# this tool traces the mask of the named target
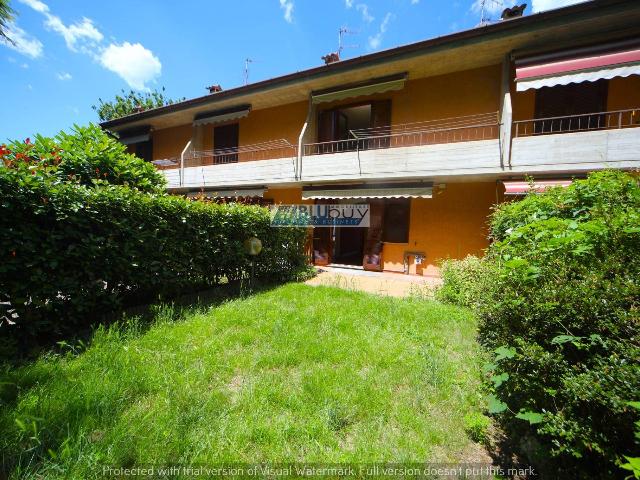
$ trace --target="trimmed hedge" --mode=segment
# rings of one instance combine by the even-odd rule
[[[95,323],[99,314],[122,306],[222,282],[237,280],[248,270],[250,260],[244,252],[243,242],[254,235],[262,240],[263,250],[255,259],[255,276],[278,280],[290,277],[306,265],[304,251],[305,229],[271,228],[268,209],[236,204],[217,205],[165,195],[151,195],[124,186],[102,185],[93,188],[75,184],[57,182],[48,177],[0,167],[0,300],[6,308],[13,308],[18,316],[10,326],[3,320],[0,330],[22,337],[60,334]]]
[[[637,177],[616,170],[591,174],[588,179],[576,181],[566,189],[557,188],[540,195],[530,194],[523,201],[504,204],[497,208],[491,219],[493,242],[480,272],[496,269],[470,290],[480,317],[480,340],[495,357],[484,368],[494,393],[489,399],[489,410],[497,416],[531,461],[551,473],[551,478],[618,478],[626,476],[619,466],[628,457],[637,457],[640,438],[633,434],[639,412],[633,407],[640,397],[640,184]],[[452,283],[445,275],[445,291],[450,299],[465,299],[469,296],[455,290],[466,285],[456,277]]]

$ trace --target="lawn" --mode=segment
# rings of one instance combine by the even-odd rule
[[[98,330],[85,350],[45,356],[26,366],[2,369],[0,424],[3,470],[14,477],[83,478],[98,477],[103,465],[127,466],[149,464],[210,464],[228,462],[466,461],[474,446],[465,431],[470,419],[479,417],[482,401],[475,319],[467,310],[424,300],[380,297],[332,288],[292,284],[179,316],[169,307],[158,310],[154,324],[142,329],[134,323]]]

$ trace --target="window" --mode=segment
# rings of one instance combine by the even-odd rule
[[[136,156],[148,162],[151,162],[153,158],[153,144],[151,139],[147,141],[134,144],[134,152]]]
[[[408,243],[409,231],[410,209],[410,199],[388,199],[385,203],[383,238],[383,242],[394,243]]]
[[[237,151],[239,144],[239,124],[237,123],[214,127],[214,163],[233,163],[238,162],[238,156]]]

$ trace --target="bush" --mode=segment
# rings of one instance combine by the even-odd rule
[[[481,258],[470,255],[462,260],[446,260],[442,262],[440,271],[443,282],[442,286],[436,290],[435,295],[437,300],[444,302],[462,306],[471,307],[477,306],[482,296],[487,293],[484,291],[492,286],[491,278],[492,274],[493,264]]]
[[[1,324],[4,334],[23,340],[25,336],[54,336],[88,326],[98,320],[100,312],[108,312],[120,306],[144,302],[160,295],[169,295],[240,278],[249,268],[250,258],[244,253],[243,242],[254,235],[262,240],[263,250],[256,258],[255,273],[258,278],[283,279],[296,274],[307,263],[303,252],[306,230],[290,228],[271,228],[268,210],[262,207],[233,204],[217,205],[165,195],[151,195],[120,185],[95,185],[91,188],[81,185],[54,181],[49,175],[33,175],[22,169],[0,169],[0,300],[5,307],[15,309],[14,325]]]
[[[495,241],[490,247],[487,259],[496,273],[481,280],[470,274],[472,286],[468,295],[457,291],[466,285],[466,276],[457,274],[463,267],[445,267],[445,294],[465,302],[479,291],[480,340],[495,356],[495,361],[485,367],[495,392],[490,401],[490,412],[498,414],[512,438],[529,438],[527,452],[531,461],[542,463],[551,458],[550,470],[574,478],[619,478],[622,472],[617,465],[625,456],[637,456],[638,438],[634,438],[633,426],[639,415],[628,403],[640,399],[640,200],[640,185],[637,177],[625,173],[609,171],[591,174],[588,179],[576,181],[566,189],[556,189],[540,195],[531,194],[522,201],[501,205],[492,216],[492,235]]]
[[[54,139],[37,135],[34,142],[29,139],[0,146],[0,160],[4,163],[5,167],[38,177],[46,178],[56,181],[88,186],[97,186],[107,184],[125,185],[143,191],[153,193],[163,193],[166,185],[165,179],[152,164],[126,152],[126,147],[95,125],[84,127],[75,126],[71,134],[60,132]]]

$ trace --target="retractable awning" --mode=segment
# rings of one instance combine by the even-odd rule
[[[385,188],[370,188],[362,187],[346,189],[347,188],[335,189],[323,189],[304,191],[303,189],[302,196],[302,200],[319,199],[356,199],[379,198],[432,198],[432,186],[425,186],[423,187],[407,187]]]
[[[311,96],[313,104],[317,104],[357,97],[403,89],[407,78],[406,72],[401,74],[374,79],[366,83],[352,84],[325,90],[312,92]]]
[[[232,109],[228,109],[199,114],[194,119],[193,126],[205,125],[206,124],[219,124],[247,117],[251,110],[251,105],[244,105]]]
[[[524,195],[531,191],[538,193],[543,191],[548,188],[560,186],[561,187],[568,187],[572,182],[572,180],[560,179],[553,179],[549,180],[542,180],[531,183],[526,181],[503,181],[505,188],[505,195]]]
[[[517,90],[521,91],[588,81],[593,82],[603,79],[610,79],[616,77],[626,77],[632,75],[640,75],[640,47],[636,46],[632,48],[628,48],[586,53],[560,59],[547,58],[536,61],[524,59],[516,60],[516,80]]]
[[[265,190],[264,188],[257,188],[255,189],[234,189],[211,191],[197,192],[193,192],[187,193],[187,197],[192,197],[203,196],[209,198],[225,198],[248,197],[263,197]]]
[[[137,128],[130,129],[118,132],[119,142],[125,145],[129,145],[149,141],[151,137],[151,130],[149,126],[145,126]]]

